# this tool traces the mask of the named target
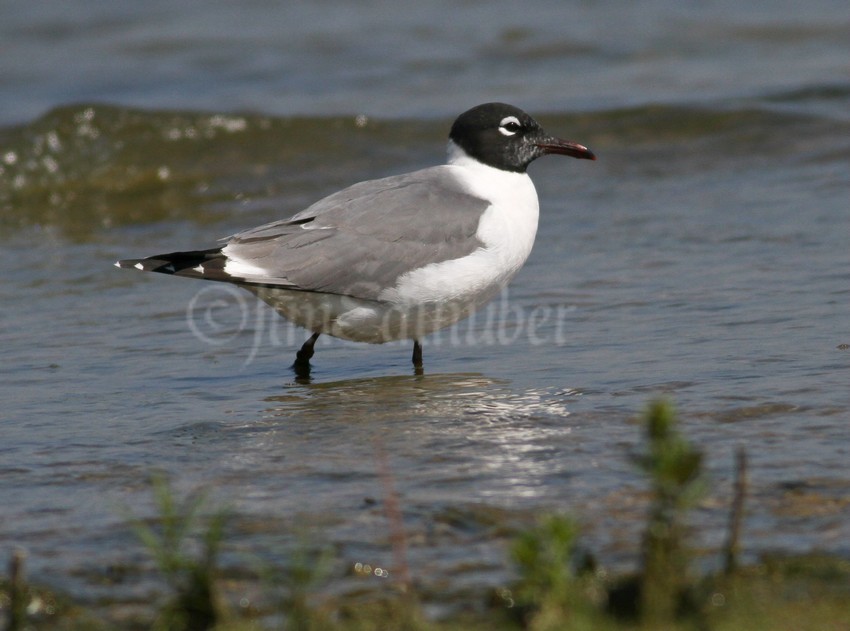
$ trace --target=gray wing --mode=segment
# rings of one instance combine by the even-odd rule
[[[359,183],[323,199],[289,219],[271,223],[231,236],[221,252],[229,258],[262,270],[262,274],[244,276],[247,281],[351,296],[375,300],[384,288],[393,286],[401,275],[426,265],[468,255],[483,245],[476,236],[479,220],[490,202],[466,193],[447,168],[433,167],[408,174]]]

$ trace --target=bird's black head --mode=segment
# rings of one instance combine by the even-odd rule
[[[512,172],[525,172],[530,163],[541,156],[549,154],[560,154],[585,159],[596,160],[595,155],[584,146],[549,136],[533,118],[518,108],[504,103],[487,103],[475,107],[461,114],[455,121],[448,137],[471,157],[489,166]]]

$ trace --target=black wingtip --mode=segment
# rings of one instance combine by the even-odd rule
[[[174,263],[163,256],[162,255],[140,259],[130,259],[120,260],[115,263],[115,266],[122,269],[135,269],[141,271],[162,273],[169,274],[175,274],[181,271]]]
[[[158,264],[163,264],[166,262],[161,260],[154,263],[153,259],[125,259],[116,261],[114,265],[119,268],[124,269],[136,269],[142,271],[157,271]]]
[[[208,250],[178,252],[156,255],[140,259],[127,259],[116,261],[115,266],[122,269],[135,269],[143,271],[171,274],[195,275],[203,276],[203,265],[222,258],[220,247]],[[197,270],[197,273],[193,274],[191,270]]]

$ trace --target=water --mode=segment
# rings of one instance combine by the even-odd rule
[[[231,568],[246,566],[245,553],[287,564],[293,546],[328,543],[337,551],[333,589],[381,588],[381,579],[350,576],[353,564],[392,565],[384,503],[390,478],[403,510],[411,572],[426,592],[477,593],[509,577],[504,546],[508,533],[547,509],[571,512],[584,520],[586,543],[610,565],[628,567],[635,562],[644,485],[627,459],[641,437],[636,420],[648,400],[663,394],[676,400],[686,433],[706,451],[712,491],[696,514],[702,547],[714,549],[721,543],[735,448],[746,445],[752,463],[744,546],[751,556],[770,549],[848,553],[850,478],[845,467],[850,443],[848,193],[850,189],[850,89],[847,3],[640,3],[464,3],[279,5],[256,3],[108,3],[89,5],[15,3],[2,8],[0,147],[0,305],[0,546],[26,548],[30,577],[86,598],[144,599],[158,584],[127,526],[127,514],[152,515],[149,474],[165,470],[181,493],[203,486],[234,514],[224,562]],[[553,132],[589,145],[601,158],[595,164],[551,157],[531,167],[541,200],[541,227],[532,257],[504,295],[474,318],[425,340],[426,375],[412,375],[409,345],[365,346],[321,338],[311,384],[296,383],[287,366],[305,336],[248,296],[193,282],[116,270],[114,259],[210,245],[220,236],[288,214],[351,182],[421,167],[441,160],[447,127],[458,111],[493,98],[527,107]]]

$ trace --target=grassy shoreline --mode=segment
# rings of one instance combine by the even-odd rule
[[[511,630],[554,631],[558,630],[685,629],[750,630],[850,629],[850,560],[827,554],[764,555],[756,564],[741,565],[739,539],[747,489],[746,453],[737,454],[735,493],[730,509],[720,571],[698,575],[687,515],[708,488],[702,465],[704,455],[679,433],[677,417],[669,402],[651,402],[644,416],[644,449],[629,456],[648,481],[651,499],[642,533],[640,559],[634,572],[613,575],[600,566],[592,554],[581,549],[581,529],[575,519],[561,514],[540,515],[535,525],[513,536],[509,557],[517,579],[487,594],[468,594],[467,601],[439,620],[424,613],[441,598],[418,589],[405,560],[405,534],[391,472],[382,468],[388,529],[395,567],[385,590],[337,597],[318,596],[332,581],[333,552],[304,544],[294,555],[286,572],[271,566],[247,571],[269,596],[260,605],[231,602],[234,585],[241,582],[220,569],[219,555],[227,535],[228,512],[202,510],[206,502],[199,492],[178,500],[165,477],[152,477],[152,488],[158,509],[157,520],[130,519],[132,528],[153,559],[168,590],[156,602],[77,604],[65,595],[26,582],[24,553],[13,551],[5,578],[0,579],[0,621],[5,631],[41,630],[78,631],[155,629],[172,631],[351,630]],[[352,571],[367,574],[381,569],[360,567]]]

